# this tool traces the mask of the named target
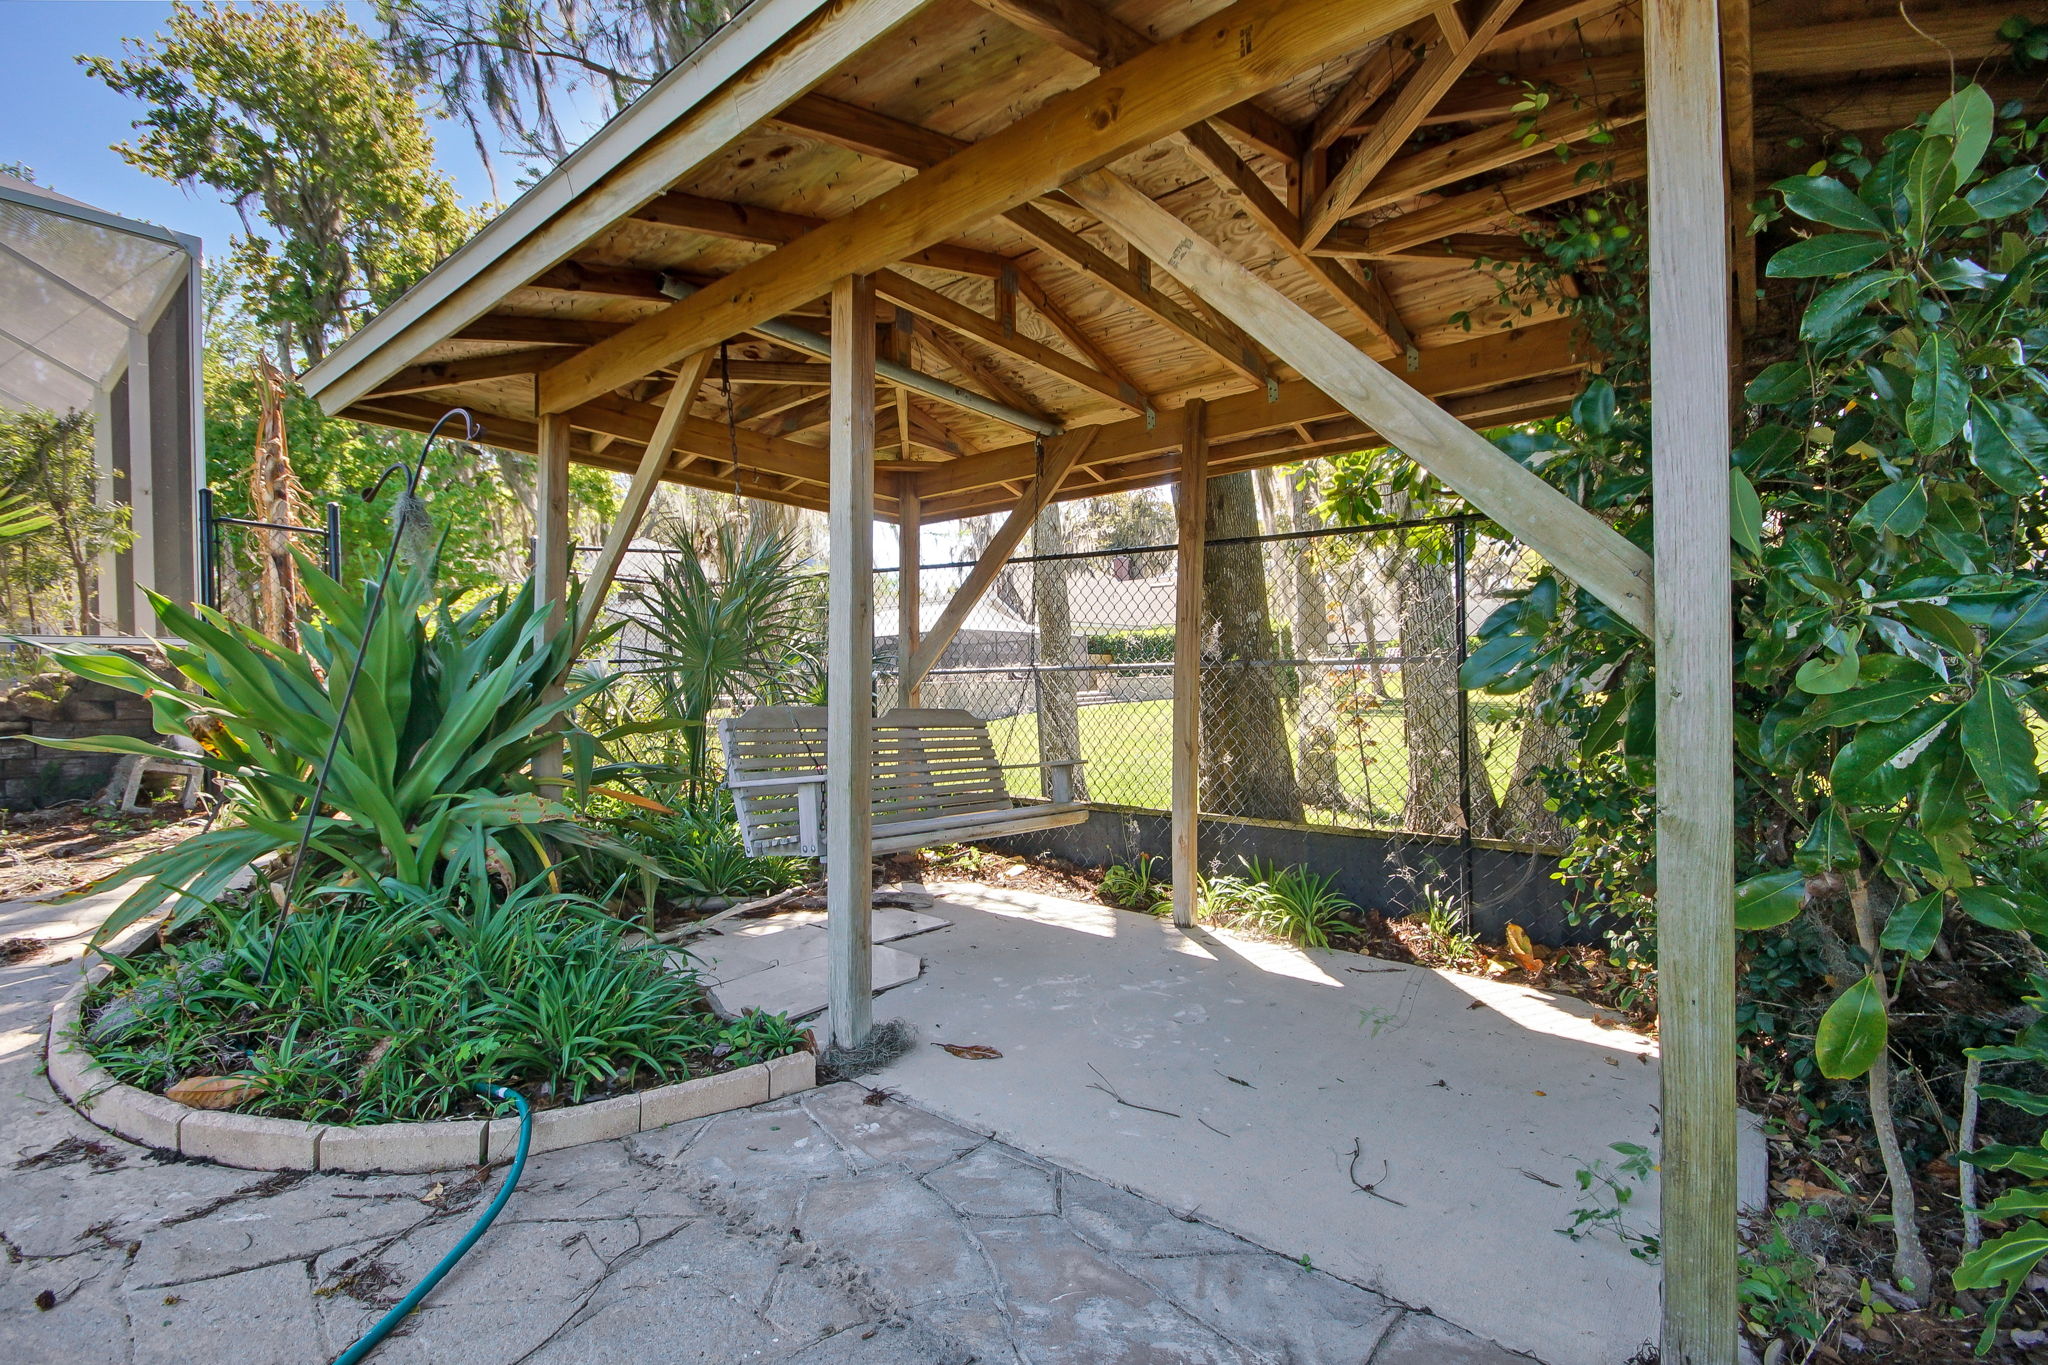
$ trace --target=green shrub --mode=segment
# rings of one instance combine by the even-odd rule
[[[792,857],[753,857],[746,854],[728,791],[714,787],[698,805],[681,805],[664,812],[638,808],[613,822],[626,842],[662,873],[679,893],[691,897],[744,897],[766,895],[803,882],[809,874],[810,860]],[[672,791],[660,790],[658,799],[682,799]]]
[[[623,947],[625,927],[592,898],[546,890],[544,879],[499,896],[481,879],[453,892],[387,883],[373,890],[325,888],[284,922],[269,980],[261,976],[273,918],[252,909],[215,907],[197,933],[159,953],[122,960],[88,1001],[85,1034],[98,1061],[118,1080],[155,1091],[189,1075],[235,1075],[251,1079],[258,1093],[238,1107],[247,1112],[356,1123],[431,1119],[474,1110],[473,1083],[489,1079],[564,1103],[782,1055],[801,1046],[801,1033],[778,1016],[752,1016],[728,1025],[707,1012],[693,972],[669,970],[668,949]]]
[[[1108,655],[1113,662],[1122,664],[1145,663],[1169,663],[1173,660],[1175,633],[1172,627],[1150,627],[1100,632],[1087,636],[1086,649],[1092,655]]]
[[[1129,863],[1112,865],[1105,871],[1099,887],[1099,894],[1106,903],[1125,909],[1157,914],[1170,910],[1171,887],[1157,874],[1162,861],[1149,855],[1138,855]]]

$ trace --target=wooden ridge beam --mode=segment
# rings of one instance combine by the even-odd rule
[[[1108,13],[1096,0],[976,0],[982,7],[1013,26],[1102,69],[1123,65],[1153,45],[1153,41]],[[1281,120],[1249,100],[1220,112],[1216,118],[1258,148],[1288,161],[1301,155],[1300,137]]]
[[[490,313],[472,321],[452,334],[450,340],[548,345],[553,346],[586,346],[621,332],[627,324],[581,319]]]
[[[1624,8],[1620,0],[1527,0],[1496,36],[1496,46],[1509,46],[1536,35],[1564,25],[1589,19],[1601,14],[1617,14]]]
[[[662,290],[660,272],[650,269],[570,260],[558,264],[541,273],[523,287],[554,292],[598,294],[617,297],[658,300],[667,298]]]
[[[1582,149],[1572,160],[1516,174],[1494,185],[1452,196],[1431,205],[1365,227],[1336,229],[1316,249],[1318,254],[1368,259],[1409,254],[1420,245],[1458,234],[1468,234],[1511,225],[1528,213],[1608,185],[1639,180],[1647,174],[1647,158],[1641,137],[1625,135],[1606,147]]]
[[[458,358],[407,367],[376,386],[366,397],[412,393],[488,380],[535,374],[557,358],[551,347],[492,355]]]
[[[1433,45],[1390,103],[1386,112],[1337,170],[1311,207],[1303,215],[1302,240],[1312,248],[1350,211],[1360,195],[1422,123],[1424,117],[1495,38],[1521,0],[1492,0],[1483,17],[1466,31],[1460,22],[1455,33],[1447,26],[1442,43]],[[1454,4],[1437,10],[1440,23],[1454,23],[1458,12]]]
[[[1167,211],[1110,173],[1098,172],[1072,181],[1068,191],[1119,230],[1190,289],[1235,316],[1279,356],[1482,511],[1637,628],[1648,632],[1651,621],[1650,558],[1598,517],[1507,456],[1442,408],[1365,356],[1271,286],[1244,269]]]
[[[1352,0],[1239,0],[1176,37],[1061,95],[960,153],[740,269],[723,280],[560,362],[539,377],[540,404],[545,412],[568,410],[815,298],[839,275],[877,270],[1039,196],[1195,121],[1258,94],[1343,51],[1352,50],[1421,16],[1428,0],[1387,0],[1364,11]]]
[[[1418,390],[1435,400],[1489,391],[1535,379],[1579,373],[1592,359],[1572,321],[1555,319],[1424,352],[1419,368],[1407,377]],[[1311,383],[1301,380],[1281,384],[1272,402],[1263,391],[1237,394],[1209,401],[1208,418],[1211,440],[1221,443],[1297,424],[1342,417],[1346,409]],[[931,466],[919,476],[919,494],[928,500],[1029,478],[1036,468],[1033,443],[1023,442]],[[1092,428],[1098,435],[1082,466],[1088,467],[1172,451],[1177,437],[1171,423],[1137,417]]]
[[[1001,323],[950,297],[889,270],[874,271],[875,285],[881,296],[936,325],[956,331],[1088,391],[1092,391],[1129,410],[1142,412],[1146,406],[1143,395],[1130,391],[1111,378],[1053,348],[1012,330],[1006,332]]]
[[[1353,276],[1340,264],[1312,256],[1301,244],[1301,221],[1210,124],[1198,124],[1182,130],[1181,137],[1191,157],[1221,187],[1232,194],[1269,241],[1354,318],[1370,329],[1382,359],[1400,355],[1412,360],[1417,348],[1386,288],[1375,278]]]
[[[634,210],[630,220],[717,238],[757,244],[786,245],[829,220],[672,191]],[[1002,273],[1009,263],[997,254],[954,243],[940,243],[906,255],[904,262],[958,274],[990,278]]]

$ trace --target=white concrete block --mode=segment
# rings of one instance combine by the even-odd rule
[[[132,1086],[114,1085],[94,1094],[78,1107],[92,1122],[125,1139],[150,1147],[173,1152],[181,1151],[181,1127],[184,1120],[197,1111],[161,1096]]]
[[[321,1139],[318,1155],[321,1170],[360,1172],[421,1172],[447,1170],[479,1164],[487,1122],[482,1120],[400,1123],[328,1128]]]
[[[179,1149],[184,1156],[211,1160],[233,1167],[260,1170],[316,1170],[319,1144],[325,1127],[309,1123],[222,1111],[187,1110],[178,1132]]]
[[[807,1050],[772,1059],[765,1064],[769,1083],[769,1098],[777,1098],[815,1088],[816,1084],[816,1056]]]
[[[769,1065],[756,1065],[702,1077],[641,1093],[641,1131],[761,1103],[771,1098],[771,1073]]]
[[[596,1102],[542,1111],[534,1116],[529,1155],[537,1154],[591,1142],[628,1136],[640,1130],[641,1096],[634,1094]],[[516,1147],[520,1121],[515,1117],[490,1121],[485,1158],[491,1162],[511,1159]]]

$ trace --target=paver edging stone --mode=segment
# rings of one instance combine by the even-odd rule
[[[53,1005],[45,1057],[47,1076],[57,1093],[95,1125],[140,1145],[247,1169],[316,1169],[368,1173],[412,1173],[471,1165],[509,1155],[518,1127],[517,1119],[436,1121],[347,1127],[191,1108],[151,1092],[115,1081],[76,1041],[86,992],[108,969],[102,964],[89,970]],[[535,1117],[531,1150],[536,1153],[630,1135],[679,1121],[747,1107],[816,1087],[815,1055],[804,1051],[781,1058],[611,1099],[541,1111]],[[141,935],[129,947],[148,941]]]

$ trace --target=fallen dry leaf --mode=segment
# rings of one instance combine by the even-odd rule
[[[184,1078],[166,1089],[165,1097],[188,1107],[207,1110],[223,1110],[231,1108],[261,1094],[263,1087],[259,1082],[249,1077],[233,1076],[201,1076]]]
[[[1000,1059],[1003,1054],[995,1048],[985,1045],[960,1045],[945,1043],[934,1044],[955,1057],[971,1060],[981,1060]]]
[[[1518,923],[1510,922],[1505,930],[1505,945],[1508,952],[1525,972],[1532,976],[1541,976],[1545,963],[1537,957],[1527,932]]]

